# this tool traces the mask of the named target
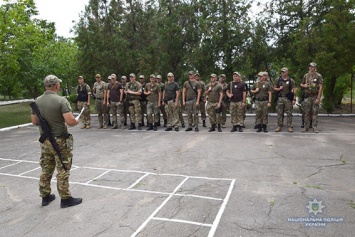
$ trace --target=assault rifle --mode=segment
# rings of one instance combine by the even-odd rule
[[[62,159],[62,155],[58,146],[51,131],[48,123],[42,116],[36,103],[34,102],[33,101],[30,105],[33,111],[37,117],[39,121],[39,124],[44,132],[39,139],[39,140],[42,144],[48,137],[48,139],[51,144],[53,148],[56,152],[58,156],[64,170],[67,171],[67,169],[64,164]]]

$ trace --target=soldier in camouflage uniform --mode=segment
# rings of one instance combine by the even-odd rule
[[[106,83],[101,80],[101,76],[100,74],[96,74],[95,78],[96,80],[93,87],[93,93],[96,99],[95,100],[95,106],[97,114],[98,114],[99,126],[98,128],[101,129],[105,126],[107,127],[107,123],[106,125],[107,119],[103,117],[106,115],[104,114],[105,108],[105,100],[106,87]]]
[[[64,208],[80,204],[83,200],[80,198],[73,198],[69,189],[69,177],[72,164],[72,159],[73,139],[72,135],[68,133],[66,124],[73,127],[79,123],[73,116],[70,104],[66,98],[58,96],[57,94],[60,89],[60,82],[62,82],[59,78],[53,75],[48,75],[44,80],[44,85],[46,90],[43,95],[39,96],[36,100],[37,105],[43,118],[48,122],[49,126],[62,155],[62,161],[67,170],[64,169],[56,152],[47,137],[41,145],[41,150],[40,165],[42,169],[39,182],[39,187],[40,195],[42,198],[42,206],[46,206],[55,199],[55,195],[51,193],[51,181],[55,168],[57,168],[57,188],[61,201],[61,207]],[[32,124],[38,125],[39,120],[32,110],[31,119]],[[44,132],[40,126],[40,134],[43,136]]]
[[[229,99],[226,95],[226,92],[228,85],[225,81],[226,80],[226,76],[225,74],[221,74],[219,77],[219,84],[221,85],[223,92],[222,109],[222,113],[221,118],[222,128],[226,128],[226,120],[227,116],[226,116],[229,104]]]
[[[301,87],[304,88],[305,98],[302,104],[302,108],[304,112],[304,127],[302,132],[307,132],[310,126],[310,122],[312,121],[313,128],[313,132],[318,133],[318,116],[320,100],[322,95],[323,85],[323,79],[322,75],[316,72],[316,68],[317,64],[312,61],[309,65],[309,73],[305,74],[303,78],[301,83]]]
[[[117,77],[116,74],[112,74],[111,77],[111,84],[108,86],[107,91],[107,99],[109,102],[110,110],[111,115],[112,113],[112,119],[113,129],[117,129],[118,127],[117,114],[120,110],[120,109],[122,102],[123,95],[123,91],[121,83],[117,81]]]
[[[90,107],[91,91],[90,87],[88,84],[84,83],[84,78],[81,76],[79,76],[78,79],[78,85],[76,89],[77,91],[78,99],[78,103],[77,103],[79,111],[81,111],[84,106],[84,110],[83,113],[81,117],[81,122],[82,120],[83,126],[80,128],[83,129],[85,128],[88,129],[90,128],[91,117],[90,119]]]
[[[201,95],[199,109],[201,116],[203,127],[206,127],[206,109],[205,105],[206,101],[204,94],[205,96],[205,88],[206,86],[204,82],[200,80],[200,75],[201,74],[197,73],[195,75],[195,80],[199,82],[200,82],[201,86]]]
[[[267,128],[268,120],[268,110],[271,106],[272,92],[272,88],[269,82],[266,81],[266,76],[263,72],[259,72],[258,75],[258,80],[253,86],[250,91],[251,93],[255,95],[255,100],[256,120],[257,132],[261,132],[263,130],[264,132],[268,132]]]
[[[142,87],[142,89],[140,101],[141,105],[141,117],[142,115],[141,122],[142,126],[145,126],[144,119],[144,115],[147,114],[147,97],[144,93],[144,89],[146,84],[144,75],[140,75],[139,77],[139,81]]]
[[[153,74],[151,75],[150,76],[150,83],[147,83],[144,88],[144,93],[147,97],[148,102],[147,107],[147,118],[148,122],[147,126],[148,126],[147,130],[150,130],[157,131],[157,127],[159,119],[159,110],[161,98],[161,91],[160,86],[155,80],[155,75]],[[153,116],[154,114],[154,118],[153,120]]]
[[[111,83],[111,76],[112,75],[108,76],[108,81],[105,85],[105,89],[104,100],[105,104],[104,109],[104,120],[105,120],[107,125],[102,128],[107,129],[107,126],[111,126],[112,124],[111,125],[110,111],[109,102],[110,102],[107,97],[108,97],[107,94],[107,90],[109,86]]]
[[[199,132],[198,125],[198,113],[202,89],[201,88],[201,84],[197,81],[195,80],[193,71],[191,71],[187,74],[189,74],[189,80],[184,83],[183,85],[182,100],[183,105],[186,109],[188,116],[188,128],[184,131],[191,131],[192,129],[193,124],[195,128],[195,132]]]
[[[211,79],[210,83],[206,85],[204,90],[206,98],[208,95],[207,109],[211,126],[209,130],[209,132],[215,131],[216,125],[217,123],[218,131],[218,132],[222,132],[221,125],[221,110],[223,95],[223,90],[221,86],[217,81],[217,75],[215,74],[211,74]]]
[[[166,127],[167,125],[167,116],[163,103],[161,102],[163,102],[161,99],[160,108],[159,106],[160,111],[163,116],[164,124],[163,126]],[[161,75],[157,75],[156,77],[156,81],[159,85],[161,89],[161,94],[163,93],[164,87],[164,83],[162,83],[162,77]],[[159,116],[158,126],[161,126],[160,121],[160,113]]]
[[[163,104],[165,108],[167,115],[167,127],[164,131],[171,131],[173,127],[174,129],[175,127],[175,131],[179,132],[179,116],[178,112],[179,108],[179,103],[180,89],[178,84],[174,81],[174,77],[173,73],[169,72],[167,75],[168,79],[168,83],[165,83],[163,94]]]
[[[293,132],[292,123],[292,117],[293,107],[296,101],[296,88],[294,80],[288,76],[288,68],[285,67],[281,69],[281,76],[275,84],[274,87],[274,91],[278,92],[277,108],[278,120],[278,126],[275,130],[275,132],[280,132],[282,129],[284,112],[287,116],[287,120],[288,132],[292,133]],[[290,93],[290,92],[294,94],[293,98],[291,98]]]
[[[234,132],[238,130],[239,132],[243,132],[243,128],[244,118],[243,119],[244,112],[244,108],[246,105],[246,89],[245,84],[241,79],[241,74],[238,72],[234,72],[233,75],[233,81],[229,83],[226,91],[226,95],[230,98],[230,106],[231,122],[233,126],[231,132]]]
[[[142,85],[138,82],[136,81],[136,77],[134,73],[132,73],[128,76],[130,77],[130,82],[127,83],[126,90],[125,92],[127,96],[129,108],[130,117],[131,121],[131,125],[129,129],[130,130],[136,129],[135,123],[138,122],[138,130],[142,130],[141,117],[142,119],[141,107],[140,98],[142,90]]]
[[[126,101],[126,97],[127,97],[126,93],[123,93],[122,100],[122,102],[120,106],[120,112],[119,110],[121,125],[120,123],[120,127],[121,129],[125,129],[127,125],[127,115],[129,111],[128,110],[128,101]],[[122,77],[121,75],[121,85],[124,92],[126,89],[127,81],[127,77],[123,75]]]

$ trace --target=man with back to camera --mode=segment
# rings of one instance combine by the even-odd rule
[[[74,118],[70,104],[65,97],[61,97],[57,94],[60,89],[60,83],[62,80],[53,75],[47,75],[44,80],[44,84],[46,91],[36,99],[36,103],[43,118],[48,122],[50,129],[59,148],[62,158],[63,164],[66,168],[66,171],[63,167],[57,154],[47,137],[41,145],[41,151],[40,164],[42,171],[40,176],[39,185],[40,196],[42,197],[42,206],[46,206],[55,199],[55,195],[51,193],[51,181],[55,168],[57,168],[57,188],[59,195],[61,198],[61,208],[64,208],[77,205],[83,202],[81,198],[73,198],[69,190],[69,178],[72,162],[73,136],[68,133],[66,124],[73,126],[77,125],[80,122]],[[36,115],[32,111],[31,118],[32,124],[37,125],[39,121]],[[44,131],[39,126],[40,134],[43,135]]]

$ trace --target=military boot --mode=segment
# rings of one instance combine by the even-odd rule
[[[319,133],[319,131],[317,127],[315,125],[313,128],[313,132],[315,133]]]
[[[309,128],[310,128],[314,127],[312,125],[312,120],[310,120],[310,123]]]
[[[241,132],[243,132],[243,126],[239,126],[239,127],[238,131]]]
[[[233,125],[231,132],[233,132],[237,131],[237,125]]]
[[[129,129],[127,130],[131,130],[136,129],[135,123],[131,123],[131,125]]]
[[[210,129],[207,131],[210,132],[215,131],[215,124],[212,124]]]
[[[255,124],[254,129],[258,129],[259,124]]]
[[[304,128],[304,119],[302,119],[301,129],[302,128]]]
[[[278,126],[275,130],[275,132],[280,132],[282,130],[280,126]]]
[[[218,124],[218,132],[222,132],[221,125],[222,124]]]
[[[140,122],[138,125],[138,130],[142,130],[142,124]]]
[[[49,194],[48,196],[44,197],[42,197],[42,206],[46,206],[50,204],[49,203],[53,201],[54,199],[55,201],[55,195],[53,194]]]
[[[308,128],[304,127],[302,131],[302,133],[304,133],[308,131]]]
[[[257,131],[255,132],[259,132],[258,133],[262,131],[262,125],[261,124],[257,124]]]
[[[267,133],[268,132],[267,127],[267,125],[265,124],[262,125],[263,131],[265,133]]]
[[[203,120],[203,127],[206,127],[206,122],[207,121]]]
[[[153,124],[150,123],[146,125],[149,127],[145,130],[148,130],[146,131],[153,130]],[[156,126],[155,124],[154,126]]]
[[[163,127],[167,127],[167,119],[164,119],[164,123]]]
[[[154,123],[153,130],[153,131],[157,131],[157,129],[158,123]]]
[[[82,198],[75,198],[71,197],[67,199],[61,199],[61,203],[60,206],[61,208],[65,208],[77,205],[81,203],[82,203]]]

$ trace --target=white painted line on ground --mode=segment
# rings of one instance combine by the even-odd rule
[[[24,172],[18,175],[20,176],[25,175],[23,174],[29,173],[36,170],[40,169],[42,167],[37,167],[37,168]]]
[[[0,168],[1,169],[9,167],[16,165],[23,162],[20,161],[12,164],[11,164],[1,167]]]
[[[137,236],[140,232],[148,223],[165,205],[174,195],[174,193],[190,178],[186,177],[175,189],[163,202],[148,218],[131,236],[132,237],[133,237]]]
[[[4,158],[0,158],[0,160],[9,161],[23,162],[32,163],[37,163],[38,165],[38,161],[33,161],[23,160],[9,159]]]
[[[138,179],[135,181],[137,182],[135,182],[130,186],[126,189],[131,189],[135,186],[142,180],[147,176],[150,175],[148,173],[142,176]]]
[[[0,129],[0,132],[8,131],[19,128],[24,127],[26,127],[32,125],[32,123],[25,123],[27,124],[18,125],[9,127],[3,128]]]
[[[208,237],[213,237],[216,231],[223,213],[229,200],[231,194],[236,180],[234,179],[231,183],[227,194],[223,201],[222,205],[221,206],[213,223],[213,225],[209,233]]]
[[[110,172],[110,170],[108,170],[98,176],[86,182],[85,184],[88,184],[97,179],[101,177]]]
[[[151,219],[156,220],[171,222],[183,223],[188,224],[195,225],[199,226],[212,227],[212,224],[208,224],[196,222],[189,221],[177,219],[173,219],[163,218],[155,217]]]
[[[218,198],[203,196],[198,195],[184,194],[173,194],[176,196],[191,197],[205,199],[220,201],[224,200],[222,198]]]

